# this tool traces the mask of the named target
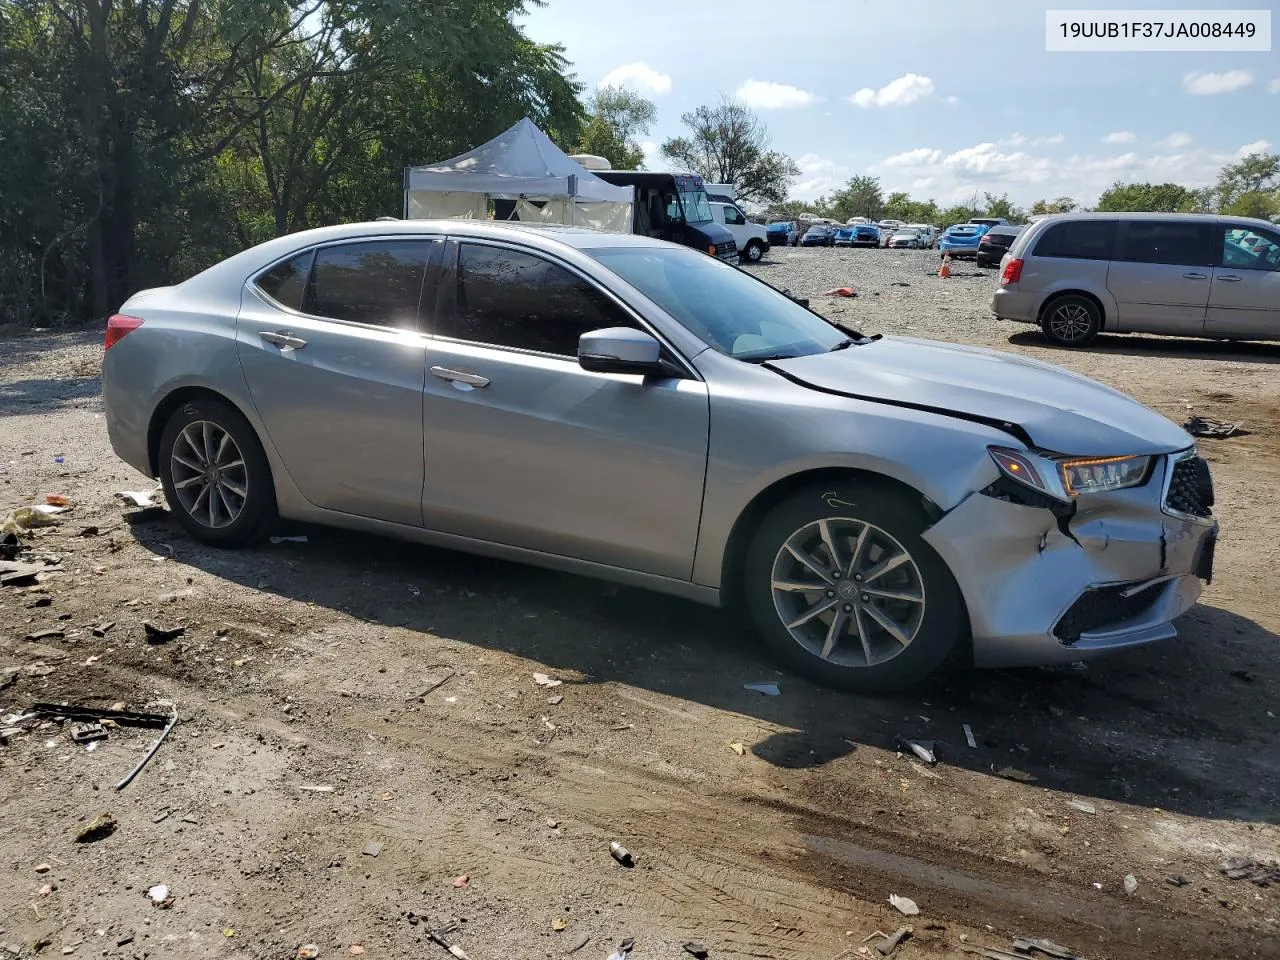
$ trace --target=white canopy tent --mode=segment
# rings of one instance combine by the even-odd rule
[[[406,168],[404,177],[406,219],[440,218],[484,219],[487,215],[488,199],[515,200],[515,215],[522,221],[571,224],[624,233],[631,233],[634,187],[613,185],[594,175],[559,149],[529,118],[524,118],[494,139],[462,155],[435,164]]]

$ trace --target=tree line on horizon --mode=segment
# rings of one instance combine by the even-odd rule
[[[180,281],[249,246],[301,229],[401,213],[403,168],[461,154],[528,116],[567,152],[603,155],[617,170],[644,166],[643,140],[656,120],[656,105],[632,91],[609,87],[587,92],[558,44],[535,44],[519,25],[518,19],[541,0],[63,0],[0,0],[0,252],[0,324],[47,325],[102,320],[136,290]],[[682,132],[659,145],[663,162],[716,182],[733,182],[744,204],[779,215],[808,210],[843,219],[858,215],[937,223],[983,213],[1010,218],[1077,207],[1069,197],[1037,204],[1023,212],[1002,195],[943,210],[900,193],[884,195],[875,177],[855,177],[830,197],[804,204],[786,198],[801,170],[792,158],[773,148],[766,125],[746,105],[726,98],[681,114]],[[1217,187],[1200,192],[1168,184],[1118,184],[1102,196],[1097,209],[1195,209],[1279,213],[1280,155],[1257,155],[1225,168]]]

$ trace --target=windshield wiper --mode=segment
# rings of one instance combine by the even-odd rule
[[[776,353],[774,354],[760,355],[737,358],[744,362],[758,364],[787,359],[795,359],[797,355],[790,353]]]
[[[868,337],[860,335],[853,338],[846,338],[830,348],[828,352],[834,352],[846,349],[851,346],[869,344],[881,339],[881,334],[876,334]]]

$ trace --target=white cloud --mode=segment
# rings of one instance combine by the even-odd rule
[[[799,108],[813,104],[820,99],[816,94],[787,84],[749,79],[738,88],[735,96],[753,109],[770,110]]]
[[[1191,145],[1193,141],[1191,136],[1184,132],[1175,132],[1158,142],[1157,146],[1168,149],[1181,150]]]
[[[643,165],[646,170],[661,170],[670,165],[662,156],[660,146],[655,140],[643,140],[639,144],[643,152]]]
[[[960,100],[959,96],[950,95],[943,99],[945,103],[952,106],[959,104]]]
[[[985,142],[975,146],[958,150],[944,157],[942,161],[943,165],[975,179],[1004,178],[1015,182],[1038,183],[1049,179],[1052,174],[1052,166],[1047,158],[1033,156],[1021,151],[1002,153],[995,143]]]
[[[1212,95],[1233,92],[1244,88],[1252,84],[1255,78],[1251,72],[1244,70],[1232,70],[1221,73],[1203,72],[1188,73],[1183,80],[1183,88],[1187,93],[1195,95]]]
[[[828,195],[844,186],[852,173],[848,166],[817,154],[810,153],[799,157],[795,160],[801,171],[800,176],[792,186],[790,192],[791,197],[803,200],[812,200],[823,195]]]
[[[999,141],[1000,145],[1020,148],[1026,146],[1031,146],[1035,147],[1060,144],[1066,139],[1062,133],[1036,137],[1029,137],[1019,131]]]
[[[1137,138],[1135,134],[1129,131],[1117,131],[1108,134],[1102,138],[1102,143],[1113,144],[1125,144],[1134,142]]]
[[[1280,76],[1270,81],[1267,86],[1267,91],[1270,93],[1280,93]]]
[[[637,61],[614,68],[603,77],[598,86],[610,86],[626,88],[642,93],[654,95],[662,95],[670,92],[672,85],[671,77],[656,70],[643,61]]]
[[[1237,151],[1237,155],[1242,158],[1251,154],[1265,153],[1271,148],[1271,143],[1263,138],[1256,141],[1239,147]]]
[[[879,163],[879,167],[912,167],[933,165],[939,163],[945,155],[942,151],[933,148],[921,147],[894,155],[886,158]]]
[[[860,89],[847,98],[856,105],[863,108],[878,107],[905,106],[933,95],[934,87],[932,80],[928,77],[913,73],[907,73],[877,90],[868,87]]]

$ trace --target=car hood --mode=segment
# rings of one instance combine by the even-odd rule
[[[800,385],[833,394],[944,413],[981,422],[1016,425],[1040,450],[1084,456],[1166,453],[1187,448],[1194,440],[1173,422],[1114,389],[1060,367],[1008,353],[974,347],[909,338],[885,338],[832,353],[774,361],[767,364]]]

